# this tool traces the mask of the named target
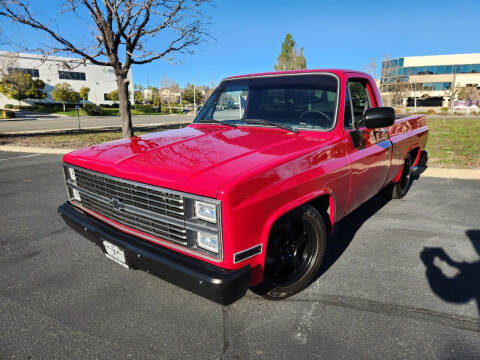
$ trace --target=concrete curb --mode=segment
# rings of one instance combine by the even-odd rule
[[[463,179],[480,180],[480,169],[466,169],[444,168],[434,168],[429,167],[419,176],[442,178]]]
[[[0,151],[13,152],[31,153],[46,154],[65,154],[73,151],[76,149],[60,148],[50,148],[34,147],[16,146],[4,145],[0,145]]]
[[[111,126],[105,126],[83,127],[79,130],[78,128],[68,128],[48,130],[38,130],[18,131],[14,131],[0,132],[0,136],[11,136],[34,135],[53,135],[66,134],[74,132],[80,132],[93,130],[110,131],[117,130],[121,130],[121,126]],[[168,127],[186,125],[190,124],[191,121],[186,120],[184,121],[166,121],[155,123],[138,124],[134,124],[134,128],[139,129],[143,128],[158,127],[164,126]]]

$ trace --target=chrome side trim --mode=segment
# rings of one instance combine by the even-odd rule
[[[244,261],[262,253],[263,249],[263,244],[258,244],[249,248],[236,253],[233,256],[233,260],[234,264]],[[250,250],[252,253],[247,255],[245,258],[241,258],[243,253],[244,254],[245,254],[249,252]],[[237,260],[240,256],[241,259]]]

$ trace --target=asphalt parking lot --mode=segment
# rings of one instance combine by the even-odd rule
[[[69,358],[104,359],[174,359],[316,359],[479,359],[480,353],[480,181],[420,178],[404,199],[386,202],[378,195],[352,214],[336,227],[329,243],[325,264],[319,277],[309,288],[296,296],[280,302],[266,301],[251,292],[229,308],[218,305],[142,272],[127,270],[106,258],[97,247],[68,229],[57,214],[57,206],[66,200],[59,156],[0,152],[0,359],[65,359]]]
[[[16,119],[0,120],[0,134],[31,132],[45,132],[59,130],[78,129],[78,117],[62,116],[51,114],[33,113],[31,112],[24,116],[18,115]],[[195,116],[189,115],[174,115],[136,115],[132,116],[132,122],[134,126],[147,125],[159,125],[169,123],[187,123],[192,121]],[[121,127],[120,116],[80,116],[81,129],[86,129],[106,127]]]

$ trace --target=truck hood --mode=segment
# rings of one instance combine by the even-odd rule
[[[220,187],[224,183],[247,171],[272,160],[312,146],[323,140],[310,138],[278,129],[255,127],[229,128],[220,125],[191,125],[183,129],[171,130],[118,140],[88,147],[65,155],[64,162],[117,177],[199,195],[215,198]]]

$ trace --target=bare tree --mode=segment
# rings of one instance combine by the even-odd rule
[[[480,99],[480,93],[477,87],[471,86],[466,86],[468,87],[461,88],[459,92],[458,93],[458,98],[461,100],[468,100],[479,101]]]
[[[77,43],[56,31],[50,26],[50,22],[42,22],[29,5],[27,0],[0,0],[0,14],[14,22],[19,23],[46,33],[55,40],[57,46],[44,50],[46,54],[61,53],[72,53],[81,57],[84,62],[88,61],[96,65],[111,66],[114,70],[117,83],[122,124],[122,133],[124,137],[133,136],[133,130],[128,95],[129,87],[128,72],[132,65],[142,65],[158,59],[172,60],[175,54],[180,52],[192,53],[192,47],[199,44],[207,35],[203,30],[205,23],[199,7],[211,0],[101,0],[66,0],[61,9],[62,17],[69,13],[77,17],[81,11],[86,11],[89,15],[88,21],[94,25],[95,31],[87,46],[83,40]],[[160,33],[162,39],[171,39],[162,46],[150,43],[152,38],[160,38]]]
[[[371,58],[370,62],[366,65],[362,66],[365,71],[366,72],[376,80],[377,80],[377,59],[375,58]]]
[[[461,88],[454,86],[455,82],[452,82],[452,84],[449,89],[446,90],[444,94],[445,97],[448,98],[448,104],[451,112],[453,113],[454,111],[454,106],[455,100],[461,90]]]
[[[4,53],[0,55],[0,78],[5,78],[9,76],[12,72],[12,69],[18,68],[18,60],[19,54],[17,53]]]
[[[174,89],[179,89],[179,85],[176,82],[176,81],[166,76],[165,76],[160,79],[160,86],[161,88]]]
[[[414,101],[414,112],[417,112],[417,101],[420,97],[421,99],[420,93],[423,89],[424,91],[423,83],[413,82],[409,82],[408,87],[409,85],[410,94]]]

